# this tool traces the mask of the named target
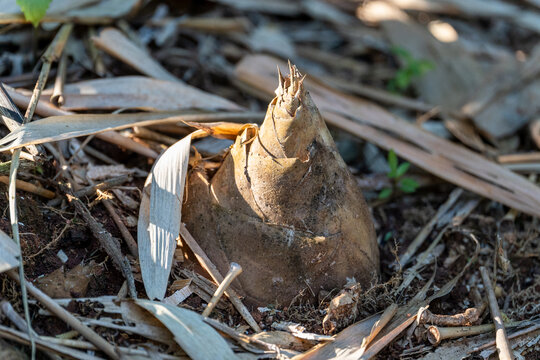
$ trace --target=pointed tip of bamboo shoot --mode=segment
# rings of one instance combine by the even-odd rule
[[[305,95],[305,90],[303,84],[305,76],[300,73],[296,66],[289,61],[288,63],[289,71],[289,75],[284,78],[278,66],[278,74],[279,84],[276,90],[276,94],[280,103],[286,108],[289,114],[293,115],[301,103],[301,98]]]

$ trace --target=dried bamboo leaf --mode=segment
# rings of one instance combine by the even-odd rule
[[[106,28],[100,32],[99,36],[92,38],[94,45],[136,69],[142,73],[151,77],[158,79],[180,82],[181,81],[164,68],[145,51],[136,45],[118,30],[114,28]]]
[[[142,276],[147,295],[151,299],[163,299],[166,289],[177,239],[180,229],[182,200],[188,165],[191,140],[190,134],[164,152],[155,164],[146,182],[139,213],[138,232],[139,256]]]
[[[112,130],[118,130],[138,126],[144,126],[171,123],[175,123],[183,121],[196,121],[201,115],[193,114],[171,116],[171,113],[133,113],[131,114],[78,114],[58,116],[53,116],[29,123],[23,125],[0,140],[0,152],[25,146],[32,144],[38,144],[94,134],[106,132]]]
[[[169,111],[185,109],[224,110],[241,110],[241,107],[221,97],[203,91],[189,85],[174,81],[160,80],[142,76],[124,76],[120,77],[90,80],[64,85],[64,102],[61,109],[72,110],[88,110],[103,109],[112,110],[120,108],[130,108],[154,111]],[[52,88],[42,92],[45,96],[51,94]]]
[[[20,252],[15,243],[7,234],[0,230],[0,273],[9,270],[18,266],[18,262],[17,257],[20,256]]]
[[[315,347],[298,357],[298,360],[304,360],[327,359],[333,358],[346,359],[354,355],[359,350],[355,347],[360,347],[361,340],[369,335],[374,325],[380,318],[380,314],[378,314],[367,318],[349,326],[338,334],[333,342],[326,343],[320,346]],[[356,346],[351,345],[356,344]]]
[[[370,102],[343,94],[312,79],[308,76],[305,83],[325,119],[329,123],[352,133],[385,149],[394,149],[397,154],[425,170],[466,189],[524,212],[531,215],[540,216],[540,189],[523,177],[512,172],[476,153],[464,147],[433,135],[401,119]],[[237,77],[251,86],[268,94],[272,93],[275,86],[275,67],[277,62],[281,67],[283,62],[267,56],[253,55],[243,59],[236,68]]]
[[[470,18],[483,18],[492,19],[498,17],[506,19],[518,25],[535,32],[540,32],[540,14],[536,11],[532,11],[529,9],[524,9],[518,6],[508,2],[496,0],[485,1],[479,0],[439,0],[435,1],[415,0],[385,0],[405,10],[413,10],[431,13],[442,14],[447,14],[453,16],[460,16]]]
[[[136,300],[135,303],[150,312],[168,328],[174,335],[176,341],[189,356],[194,360],[219,359],[237,359],[227,343],[210,325],[206,324],[201,316],[195,312],[166,304],[145,300]]]
[[[93,355],[88,355],[87,353],[68,347],[53,343],[38,336],[35,340],[37,348],[49,354],[53,354],[60,355],[66,358],[72,359],[91,360],[97,358]],[[0,324],[0,337],[26,345],[31,344],[27,334],[23,332],[15,330]],[[17,359],[14,355],[1,351],[4,359],[11,359],[15,360]],[[26,357],[21,357],[21,359],[26,359]],[[4,350],[2,347],[0,350]]]

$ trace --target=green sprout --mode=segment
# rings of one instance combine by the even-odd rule
[[[29,21],[36,27],[39,25],[40,20],[44,17],[47,10],[52,0],[16,0],[16,4],[17,3],[21,9],[25,17],[25,19]]]
[[[396,188],[400,190],[405,193],[411,193],[415,192],[419,185],[417,181],[411,178],[404,177],[410,166],[410,162],[403,162],[400,164],[398,164],[398,159],[396,154],[393,149],[390,149],[387,160],[390,170],[387,174],[387,177],[392,180],[392,186],[382,189],[378,197],[380,199],[386,199],[390,197],[394,192]]]
[[[400,69],[396,72],[394,77],[389,81],[388,86],[389,91],[394,92],[403,92],[408,89],[413,79],[420,77],[436,66],[431,61],[423,59],[416,59],[405,49],[398,47],[393,47],[391,51],[396,56],[400,58],[403,62],[403,64]]]

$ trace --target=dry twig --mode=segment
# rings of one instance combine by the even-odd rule
[[[493,288],[487,269],[483,266],[480,266],[480,271],[485,288],[488,297],[491,315],[496,328],[496,342],[500,360],[510,360],[514,359],[508,339],[505,328]]]
[[[183,224],[181,224],[180,230],[180,234],[182,238],[193,252],[200,263],[211,276],[216,283],[220,283],[223,282],[223,278],[216,267],[207,256]],[[253,329],[256,332],[261,332],[260,328],[248,310],[242,302],[236,292],[232,289],[228,289],[225,293],[240,314]]]

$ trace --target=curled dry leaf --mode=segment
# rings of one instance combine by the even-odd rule
[[[323,320],[323,329],[326,334],[333,334],[340,328],[344,327],[354,322],[358,313],[358,306],[357,308],[360,293],[362,289],[358,284],[347,284],[347,286],[336,296],[332,299],[326,311],[326,315]]]
[[[189,178],[188,194],[183,213],[186,226],[222,273],[226,272],[230,262],[238,262],[244,269],[236,286],[246,295],[249,302],[262,306],[276,301],[286,305],[303,289],[309,288],[308,292],[313,295],[323,288],[330,289],[343,286],[347,277],[354,277],[363,284],[367,284],[378,271],[378,251],[371,217],[357,184],[338,152],[332,138],[311,98],[304,88],[303,77],[292,67],[290,78],[281,78],[276,98],[270,103],[265,120],[258,133],[252,128],[248,128],[236,140],[224,162],[212,179],[207,179],[204,172],[194,169]]]

